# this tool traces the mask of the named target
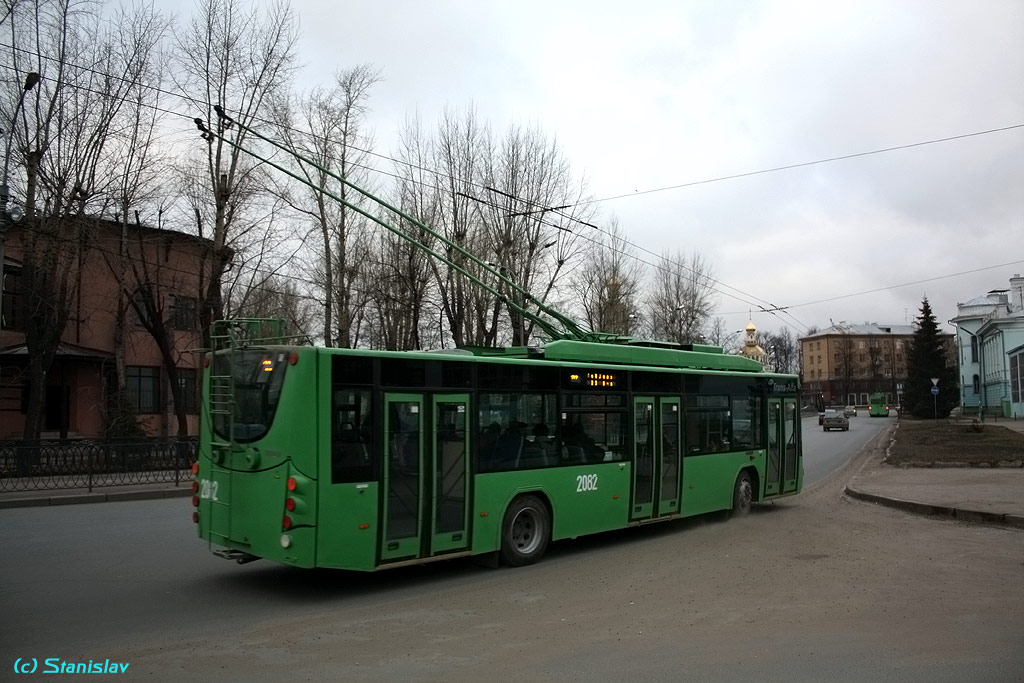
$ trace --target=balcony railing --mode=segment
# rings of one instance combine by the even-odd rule
[[[195,437],[173,438],[149,439],[75,440],[65,441],[53,440],[0,442],[0,491],[78,489],[144,483],[172,483],[178,485],[191,483],[191,466],[196,458],[197,441]]]

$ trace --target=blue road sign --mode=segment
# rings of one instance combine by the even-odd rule
[[[936,395],[937,396],[940,392],[939,387],[935,386],[933,386],[930,391],[932,395]]]

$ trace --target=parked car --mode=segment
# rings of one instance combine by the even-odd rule
[[[834,429],[838,429],[845,431],[849,431],[849,420],[841,411],[830,409],[825,411],[822,420],[823,431],[828,431]]]
[[[857,413],[856,407],[852,405],[849,405],[844,408],[843,412],[846,417],[856,417]]]

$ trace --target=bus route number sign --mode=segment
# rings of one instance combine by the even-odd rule
[[[587,372],[571,372],[568,378],[571,385],[593,388],[615,388],[619,385],[617,375],[613,373]]]

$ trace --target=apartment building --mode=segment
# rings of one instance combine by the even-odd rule
[[[898,404],[907,378],[908,353],[914,332],[913,325],[882,325],[875,323],[853,324],[841,322],[822,331],[800,338],[802,386],[805,392],[822,394],[827,405],[867,405],[870,393],[880,392],[885,394],[892,405]],[[942,335],[951,363],[955,352],[954,334]]]

